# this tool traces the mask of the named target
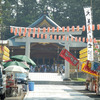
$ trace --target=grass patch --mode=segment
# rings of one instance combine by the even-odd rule
[[[72,81],[84,82],[87,80],[83,78],[75,78],[71,80],[74,80]]]

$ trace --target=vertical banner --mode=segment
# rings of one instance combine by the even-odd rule
[[[88,48],[87,52],[88,56],[87,54],[88,57],[88,60],[91,61],[95,60],[94,59],[93,52],[93,39],[92,26],[92,18],[91,7],[86,7],[88,8],[84,8],[84,11],[86,20],[87,34],[88,41],[87,44],[87,50]],[[91,40],[92,38],[92,42]]]

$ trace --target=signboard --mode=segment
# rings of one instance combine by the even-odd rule
[[[98,75],[97,71],[91,70],[91,63],[88,61],[84,63],[82,63],[82,69],[81,70],[86,73],[96,76],[98,76]]]
[[[80,56],[79,54],[80,62],[84,62],[87,61],[88,57],[87,59],[87,48],[85,48],[79,51]]]
[[[87,48],[88,50],[87,49],[88,59],[89,61],[93,61],[94,60],[93,51],[93,40],[92,27],[92,20],[91,7],[86,7],[88,8],[84,8],[84,11],[86,20],[87,34],[88,41],[87,44]],[[91,40],[92,40],[92,41],[91,42]]]
[[[9,60],[10,58],[9,59],[10,53],[9,55],[10,51],[6,46],[4,46],[0,45],[0,58],[1,62],[3,60]]]
[[[67,61],[74,66],[75,66],[79,63],[78,59],[73,56],[68,50],[65,49],[61,51],[60,56],[66,60]]]

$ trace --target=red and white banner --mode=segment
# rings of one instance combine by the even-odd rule
[[[93,36],[92,27],[93,29],[92,24],[92,18],[91,7],[86,7],[88,8],[84,8],[84,10],[86,21],[87,32],[87,36],[88,40],[87,45],[88,50],[87,51],[88,56],[88,60],[93,61],[94,60],[93,51]],[[91,40],[92,40],[92,41],[91,42]]]
[[[79,60],[72,55],[68,50],[65,49],[61,51],[60,56],[66,60],[67,61],[74,66],[76,66],[79,62]]]

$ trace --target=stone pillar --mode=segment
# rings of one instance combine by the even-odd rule
[[[65,81],[70,80],[70,70],[69,61],[68,63],[65,59],[65,75],[63,80]],[[67,41],[65,41],[65,50],[66,48],[69,52],[69,42]]]
[[[26,36],[26,42],[25,51],[25,55],[30,58],[30,37]]]

